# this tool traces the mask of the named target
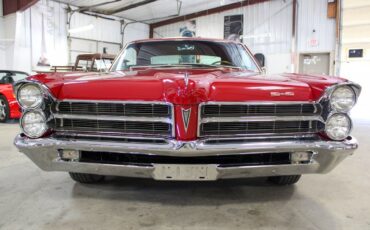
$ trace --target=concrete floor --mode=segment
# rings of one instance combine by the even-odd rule
[[[289,187],[276,187],[266,183],[263,179],[230,180],[206,183],[160,182],[142,179],[112,178],[100,185],[81,185],[72,181],[66,173],[55,172],[51,173],[41,171],[27,158],[16,150],[12,143],[14,137],[18,131],[18,124],[0,124],[0,229],[160,229],[256,229],[370,229],[370,143],[369,138],[370,124],[357,123],[354,133],[361,143],[360,148],[355,155],[347,159],[331,173],[326,175],[305,175],[297,185]]]

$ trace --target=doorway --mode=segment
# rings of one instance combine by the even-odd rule
[[[299,73],[306,74],[318,74],[329,75],[330,71],[330,53],[307,53],[305,54],[300,54],[299,69]]]

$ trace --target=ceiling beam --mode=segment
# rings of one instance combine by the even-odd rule
[[[3,15],[5,16],[9,14],[14,13],[18,11],[23,11],[30,7],[39,1],[37,0],[0,0],[1,1],[3,1]]]
[[[114,14],[129,10],[135,8],[145,5],[158,1],[159,0],[143,0],[143,1],[135,3],[132,4],[124,7],[119,8],[109,12],[109,14]]]
[[[96,4],[95,5],[85,6],[77,7],[79,8],[74,11],[90,11],[95,8],[97,7],[106,5],[119,2],[123,0],[111,0],[113,1],[109,1]]]
[[[97,9],[93,10],[93,12],[107,15],[111,15],[126,11],[132,9],[142,6],[158,1],[159,0],[143,0],[139,2],[138,2],[125,6],[112,10],[101,10]]]
[[[173,18],[166,20],[161,21],[151,24],[150,25],[150,37],[153,37],[154,31],[155,28],[170,24],[176,23],[178,22],[185,21],[199,17],[218,13],[229,10],[235,9],[246,6],[269,1],[271,0],[243,0],[243,1],[222,6],[194,13]]]

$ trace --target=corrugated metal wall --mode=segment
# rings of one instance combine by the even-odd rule
[[[72,17],[71,24],[71,28],[78,28],[90,25],[93,25],[93,29],[86,31],[82,31],[72,35],[75,37],[84,38],[88,39],[119,43],[121,42],[120,25],[120,21],[115,21],[94,17],[78,13],[74,13]]]
[[[328,0],[298,0],[298,7],[298,43],[297,47],[299,52],[331,52],[335,50],[335,38],[336,28],[335,23],[336,23],[335,19],[331,19],[327,17],[327,8]],[[311,44],[311,39],[315,39],[319,42],[316,44]]]
[[[244,14],[244,37],[243,42],[255,53],[261,53],[265,54],[266,58],[267,69],[269,73],[288,72],[292,72],[292,48],[293,0],[274,0],[224,12],[196,18],[196,36],[214,38],[223,38],[224,15]],[[335,52],[335,20],[327,18],[327,0],[298,0],[297,39],[297,52]],[[154,37],[179,37],[179,28],[184,27],[185,21],[172,24],[160,27],[154,29]],[[314,38],[317,39],[317,43],[313,45],[309,42]]]
[[[79,28],[93,25],[92,29],[71,34],[72,38],[70,44],[70,63],[72,65],[78,54],[85,53],[90,53],[103,52],[103,48],[108,48],[107,52],[111,54],[118,54],[121,48],[122,39],[121,30],[121,23],[117,21],[95,17],[78,13],[72,15],[71,28]],[[135,40],[147,38],[149,37],[149,27],[147,24],[139,23],[133,23],[135,24],[130,24],[126,27],[124,37],[124,43],[126,43]]]
[[[290,72],[291,68],[291,53],[290,55],[292,36],[292,0],[274,0],[237,9],[231,10],[216,14],[196,18],[196,36],[211,38],[224,38],[224,16],[231,15],[242,14],[244,18],[244,25],[243,29],[244,33],[243,42],[255,53],[263,53],[266,57],[266,65],[268,73]],[[154,29],[154,37],[175,37],[179,36],[179,29],[185,25],[185,22],[181,22],[159,27]]]
[[[72,17],[71,24],[71,28],[78,28],[90,25],[94,26],[93,30],[82,31],[72,36],[76,37],[88,39],[97,40],[116,43],[121,43],[122,38],[121,35],[121,24],[119,21],[115,21],[91,16],[78,13],[74,13]],[[133,40],[140,39],[149,38],[149,28],[148,24],[138,23],[128,25],[125,31],[125,37],[124,41],[129,42]]]
[[[224,12],[196,18],[196,35],[201,37],[216,38],[223,38],[223,34],[224,16],[239,14],[244,14],[244,42],[255,52],[261,52],[267,54],[290,52],[292,28],[292,0],[276,0],[274,1],[266,2]],[[179,28],[184,26],[186,22],[181,22],[159,27],[154,29],[154,37],[174,37],[179,36]]]
[[[0,68],[15,69],[31,72],[35,67],[40,56],[41,50],[42,21],[41,14],[45,17],[46,36],[48,56],[52,65],[64,65],[73,64],[76,56],[80,53],[102,52],[103,47],[107,47],[109,53],[116,54],[120,51],[121,35],[121,31],[120,22],[98,18],[78,13],[73,14],[71,24],[71,28],[79,28],[93,24],[93,29],[72,34],[70,35],[79,39],[72,39],[68,51],[67,40],[67,18],[66,5],[51,1],[41,0],[35,5],[23,12],[6,16],[7,17],[0,17],[0,26],[3,25],[0,29],[0,39],[5,39],[10,41],[0,41]],[[149,26],[141,23],[135,23],[126,27],[124,41],[125,43],[133,40],[147,38],[149,37]],[[83,39],[90,39],[93,41],[88,41]]]

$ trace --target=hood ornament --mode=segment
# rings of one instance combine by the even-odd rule
[[[184,80],[186,89],[187,88],[189,83],[189,75],[186,71],[184,74]]]
[[[185,128],[185,132],[187,132],[187,131],[189,124],[191,112],[191,108],[187,109],[182,108],[182,115],[183,123]]]

